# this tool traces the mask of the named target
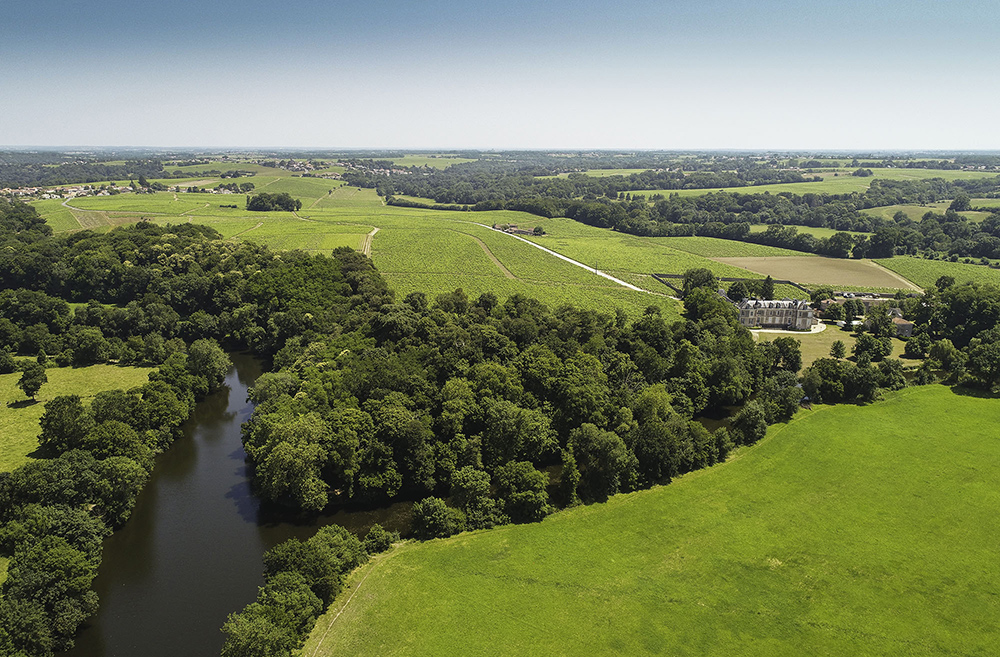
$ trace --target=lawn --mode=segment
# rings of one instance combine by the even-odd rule
[[[760,331],[754,333],[756,341],[772,341],[779,337],[792,337],[799,341],[803,362],[803,369],[807,367],[820,358],[829,358],[832,344],[838,340],[845,343],[847,357],[853,358],[852,350],[856,342],[853,332],[846,331],[834,324],[829,324],[824,331],[818,333],[786,334]],[[905,365],[916,365],[921,361],[902,359],[905,342],[897,338],[892,338],[893,349],[891,357],[900,358]]]
[[[0,472],[10,471],[27,461],[30,453],[38,447],[39,419],[43,413],[45,403],[56,396],[74,394],[81,396],[86,403],[98,392],[113,389],[127,389],[147,383],[150,368],[119,367],[111,365],[95,365],[81,368],[50,368],[45,371],[49,382],[43,385],[36,396],[36,403],[31,403],[16,385],[21,376],[20,372],[0,376],[0,401],[3,405],[0,409]]]
[[[923,288],[932,288],[940,276],[953,276],[957,283],[973,282],[986,283],[1000,286],[1000,270],[994,269],[981,265],[926,259],[907,256],[896,256],[892,258],[876,260],[879,264],[907,278]]]
[[[801,284],[840,286],[845,285],[872,288],[888,288],[918,290],[921,289],[869,260],[855,260],[821,257],[796,256],[798,257],[728,258],[717,258],[716,260],[734,266],[744,268],[779,279],[792,280]]]
[[[687,655],[989,655],[1000,645],[1000,563],[994,551],[1000,529],[1000,441],[982,427],[1000,424],[1000,403],[933,385],[888,394],[886,400],[866,407],[847,405],[800,412],[790,424],[772,427],[761,444],[742,451],[725,464],[688,475],[669,485],[554,514],[540,524],[513,526],[398,547],[351,575],[346,592],[317,623],[303,655]]]

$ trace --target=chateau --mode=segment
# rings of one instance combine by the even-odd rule
[[[814,320],[814,311],[807,300],[772,300],[744,299],[736,304],[740,323],[747,327],[776,328],[787,329],[810,330]]]

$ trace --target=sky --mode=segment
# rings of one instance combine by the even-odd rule
[[[1000,50],[994,40],[1000,26],[1000,4],[993,0],[687,0],[549,1],[414,0],[175,1],[137,4],[95,0],[36,0],[6,3],[0,23],[0,146],[131,146],[215,148],[262,147],[439,149],[512,149],[1000,150]]]

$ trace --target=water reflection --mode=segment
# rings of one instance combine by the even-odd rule
[[[184,436],[160,458],[128,524],[106,541],[103,560],[95,587],[101,599],[101,611],[81,633],[71,657],[210,657],[218,655],[224,638],[219,630],[227,615],[252,601],[261,582],[261,556],[265,550],[293,536],[306,540],[320,526],[336,522],[363,534],[375,522],[404,531],[409,525],[410,503],[400,503],[386,509],[342,509],[318,516],[288,518],[286,510],[263,507],[251,492],[239,427],[252,413],[246,390],[262,371],[259,362],[246,355],[232,355],[235,367],[226,378],[226,387],[200,403],[185,428]]]

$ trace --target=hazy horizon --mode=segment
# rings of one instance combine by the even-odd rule
[[[286,7],[260,2],[177,3],[123,8],[106,0],[70,4],[54,0],[9,6],[0,29],[0,92],[8,101],[0,112],[0,141],[13,147],[138,148],[207,149],[472,150],[963,151],[1000,150],[1000,135],[992,123],[1000,97],[991,40],[1000,22],[1000,7],[984,0],[943,3],[926,0],[850,0],[814,5],[786,0],[709,0],[699,3],[633,1],[618,3],[519,0],[497,3],[432,0],[418,4],[393,0],[377,3],[302,1]],[[280,147],[189,145],[283,143]]]

